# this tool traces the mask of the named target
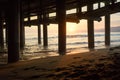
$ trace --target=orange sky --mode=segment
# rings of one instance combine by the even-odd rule
[[[87,21],[85,20],[80,20],[80,23],[79,24],[73,23],[68,23],[67,26],[68,28],[66,28],[70,31],[78,31],[82,32],[87,31]],[[111,17],[111,25],[110,23],[111,27],[113,27],[120,26],[120,13],[115,13],[117,14],[112,14]],[[94,29],[96,30],[100,29],[104,29],[104,25],[105,25],[104,21],[104,17],[102,17],[102,21],[99,22],[95,21],[94,22]],[[69,28],[69,27],[70,27],[71,28]]]
[[[80,23],[76,24],[78,23],[67,23],[67,34],[71,34],[76,33],[86,32],[87,30],[87,21],[85,20],[80,20]],[[117,14],[112,14],[111,17],[111,27],[113,27],[120,26],[120,13],[115,13]],[[104,29],[104,24],[105,26],[104,21],[104,17],[102,17],[102,21],[100,22],[94,21],[94,29],[96,30],[100,29]],[[51,30],[50,33],[51,31],[53,35],[54,34],[57,33],[58,29],[57,30],[58,25],[56,24],[50,24],[48,27],[48,31]],[[29,27],[31,28],[27,27],[26,26],[27,32],[35,32],[35,29],[37,32],[37,27],[31,27],[33,28]]]

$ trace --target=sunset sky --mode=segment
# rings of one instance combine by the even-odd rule
[[[87,30],[87,20],[79,20],[81,21],[77,24],[78,23],[71,23],[67,22],[67,32],[68,34],[76,32],[76,33],[79,32],[77,33],[82,32],[86,32]],[[113,27],[120,26],[120,13],[114,13],[116,14],[111,14],[111,21],[110,19],[111,23],[111,25],[110,23],[111,27]],[[99,29],[104,29],[105,25],[104,27],[105,24],[104,23],[104,16],[100,18],[102,18],[102,22],[101,20],[100,22],[94,21],[94,27],[95,31]],[[51,24],[48,26],[48,30],[50,27],[51,32],[56,33],[58,31],[56,27],[59,25],[55,24]],[[66,12],[67,14],[76,12],[76,9],[72,9],[74,10],[70,10]],[[86,5],[85,7],[82,8],[82,12],[86,11],[87,9]],[[94,4],[94,9],[97,9],[97,5],[99,4]],[[53,14],[49,14],[49,16],[53,16],[57,14],[55,13],[51,13]],[[33,31],[35,29],[36,31],[36,27],[32,28]],[[104,6],[103,2],[102,4],[101,2],[101,6]],[[30,28],[25,28],[28,29],[27,31],[29,31]],[[116,0],[119,1],[120,1],[120,0]]]
[[[78,23],[68,23],[67,21],[67,34],[71,34],[76,33],[86,32],[87,30],[87,20],[80,20],[80,23],[76,24]],[[120,26],[120,13],[115,13],[117,14],[111,14],[111,27],[113,27]],[[96,30],[100,29],[104,29],[104,24],[105,26],[104,21],[104,17],[102,17],[102,21],[99,22],[95,21],[94,22],[94,29]],[[58,29],[58,25],[56,24],[50,24],[48,27],[48,32],[50,29],[50,34],[54,34],[57,33]],[[26,27],[26,31],[28,32],[32,32],[33,30],[33,32],[37,31],[37,27],[33,26],[34,27]],[[36,34],[37,36],[37,33]]]
[[[87,30],[87,20],[80,20],[80,23],[76,24],[77,23],[67,23],[67,32],[70,33],[74,31],[75,32],[86,32]],[[111,27],[113,27],[120,26],[120,13],[114,13],[116,14],[111,14],[111,21],[110,19],[111,23],[111,25],[110,23]],[[101,20],[100,22],[94,21],[94,26],[95,30],[102,29],[104,29],[105,25],[104,27],[105,24],[104,23],[104,16],[100,18],[102,18],[102,22]],[[76,12],[76,9],[72,9],[74,10],[70,10],[66,12],[67,14]],[[82,8],[82,12],[87,11],[87,6],[83,7]],[[98,7],[97,8],[98,4],[95,4],[93,5],[94,9],[97,9]],[[101,3],[101,7],[104,7],[104,3]],[[116,0],[119,2],[120,2],[120,0]],[[53,26],[55,25],[51,25],[49,26]]]

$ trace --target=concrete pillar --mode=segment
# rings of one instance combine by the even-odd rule
[[[58,42],[59,46],[58,45],[59,50],[58,51],[60,55],[64,55],[66,52],[66,15],[65,4],[65,0],[56,0],[56,4],[57,8],[56,7],[57,11],[57,15],[58,27],[58,38],[59,38]]]
[[[0,49],[4,49],[4,42],[3,29],[3,22],[1,17],[0,20]]]
[[[94,47],[94,21],[92,19],[88,19],[87,23],[88,25],[88,48],[93,49]],[[93,9],[93,5],[88,5],[88,11],[94,10]]]
[[[11,0],[13,1],[9,0],[8,3],[7,11],[6,15],[7,19],[6,18],[6,23],[8,27],[8,63],[13,63],[18,61],[19,59],[20,44],[20,11],[19,7],[20,9],[19,2],[20,4],[19,0]]]

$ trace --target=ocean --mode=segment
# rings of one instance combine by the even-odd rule
[[[43,33],[42,29],[43,29],[41,25],[41,40],[42,43],[40,44],[38,44],[38,34],[37,30],[38,32],[37,26],[33,26],[31,27],[25,27],[25,46],[24,50],[21,50],[20,53],[20,60],[29,60],[39,58],[41,58],[53,56],[57,56],[59,55],[58,50],[58,27],[54,26],[48,26],[48,47],[43,47],[43,35],[42,33]],[[66,49],[66,54],[74,54],[78,53],[89,52],[90,50],[88,48],[88,39],[87,32],[85,31],[81,31],[77,29],[75,31],[74,27],[75,28],[74,26],[73,29],[68,29],[69,27],[66,28],[69,30],[67,30],[66,41],[66,45],[67,51]],[[101,49],[106,48],[104,42],[105,36],[104,32],[95,32],[94,37],[95,35],[95,47],[96,51],[97,49]],[[118,46],[120,46],[120,32],[111,32],[111,47]],[[7,62],[7,54],[3,54],[5,55],[0,56],[0,64],[4,64],[2,63]],[[5,53],[7,53],[6,51]],[[5,35],[4,36],[5,38]],[[6,50],[7,52],[7,49]]]
[[[41,32],[41,36],[42,36],[41,38],[42,43],[40,44],[38,44],[38,39],[37,34],[38,36],[37,31],[37,27],[28,27],[26,28],[25,29],[25,46],[26,44],[25,48],[24,53],[57,53],[58,51],[58,28],[56,27],[48,27],[48,46],[47,48],[43,47],[43,38],[42,33],[44,32]],[[66,39],[67,37],[66,41],[67,41],[66,43],[67,53],[77,53],[87,51],[89,51],[88,46],[88,39],[87,32],[75,32],[71,33],[67,32]],[[104,39],[105,35],[104,32],[95,32],[94,37],[95,35],[95,49],[98,49],[105,48],[105,43],[104,45],[105,41],[104,43],[105,39],[104,41],[105,37]],[[112,48],[114,46],[119,46],[120,44],[120,32],[111,32],[111,44]],[[41,29],[42,31],[42,26]],[[53,30],[54,28],[54,32]]]

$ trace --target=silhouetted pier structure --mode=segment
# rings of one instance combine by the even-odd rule
[[[10,63],[15,62],[19,60],[19,55],[20,49],[24,48],[25,42],[25,33],[24,26],[38,25],[38,43],[41,44],[41,25],[43,25],[43,46],[48,46],[48,40],[47,25],[52,24],[58,24],[58,47],[58,51],[60,55],[64,55],[66,52],[66,22],[70,22],[79,23],[79,20],[84,19],[88,20],[87,21],[88,27],[88,47],[90,48],[94,48],[94,21],[101,21],[101,17],[104,16],[105,16],[105,45],[109,46],[110,44],[110,14],[116,13],[120,11],[120,2],[119,2],[116,0],[0,0],[0,47],[2,48],[4,47],[3,36],[3,28],[7,29],[6,30],[6,38],[8,42],[8,63]],[[76,9],[76,12],[68,14],[66,14],[66,10]],[[87,6],[87,11],[82,11],[82,7],[85,7],[83,6]],[[98,8],[97,9],[93,9],[93,5],[96,4],[97,4]],[[56,14],[52,16],[48,16],[52,13],[54,13]],[[37,16],[37,19],[32,19],[30,18],[34,17]]]

